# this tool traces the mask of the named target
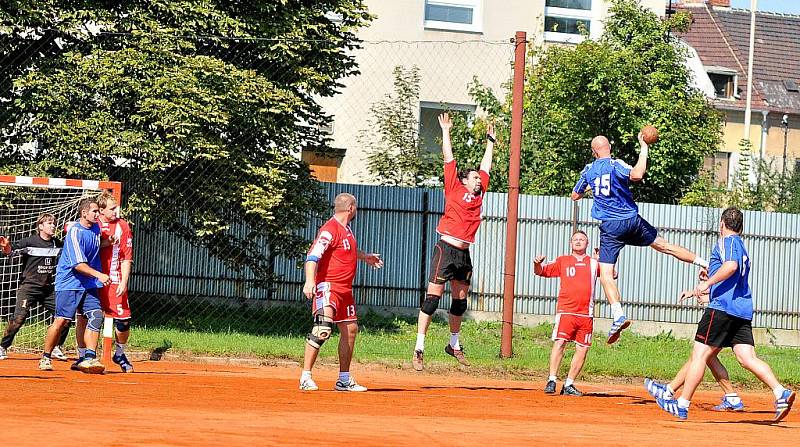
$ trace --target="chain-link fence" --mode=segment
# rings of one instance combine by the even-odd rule
[[[484,114],[477,104],[475,89],[479,85],[501,98],[511,77],[513,45],[509,42],[364,42],[360,48],[340,48],[336,42],[311,40],[233,39],[139,33],[124,34],[20,29],[0,34],[0,104],[0,148],[3,154],[0,173],[13,175],[114,180],[123,183],[122,213],[133,226],[135,258],[130,290],[135,325],[213,332],[302,335],[308,331],[309,309],[297,279],[306,246],[330,211],[330,199],[316,178],[346,182],[380,181],[384,172],[369,163],[370,155],[382,151],[384,159],[436,157],[440,152],[439,112],[449,111],[463,117],[467,134],[475,116]],[[6,274],[0,318],[5,321],[12,315],[19,268]],[[45,324],[31,324],[19,334],[17,346],[37,347]],[[411,172],[428,183],[436,184],[442,168],[438,165],[431,171]],[[386,325],[386,318],[363,319],[365,327]],[[6,206],[3,219],[14,221],[16,210]],[[386,271],[390,275],[403,275],[389,260]],[[398,222],[387,221],[382,232],[398,226]],[[389,307],[404,307],[414,303],[385,303]],[[35,233],[35,225],[21,233]]]

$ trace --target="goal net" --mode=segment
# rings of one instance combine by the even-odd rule
[[[47,213],[54,215],[56,220],[56,238],[63,241],[65,223],[79,220],[78,203],[84,198],[95,196],[109,189],[119,201],[121,192],[121,184],[117,182],[68,179],[10,176],[0,175],[0,235],[5,237],[12,243],[37,233],[37,221],[40,215]],[[13,317],[23,260],[19,254],[13,253],[9,256],[0,253],[0,335],[5,332],[9,319]],[[22,328],[15,337],[11,350],[26,352],[40,352],[42,348],[46,329],[52,320],[52,316],[41,303],[30,307],[28,318]],[[67,343],[70,348],[74,346],[74,330],[71,330]]]

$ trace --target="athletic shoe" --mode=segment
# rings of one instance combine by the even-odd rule
[[[68,361],[68,358],[64,353],[60,346],[55,346],[52,351],[51,353],[51,357],[56,359],[60,361]]]
[[[556,382],[551,380],[549,380],[546,385],[544,389],[544,393],[547,394],[555,394],[556,388]]]
[[[723,396],[721,403],[718,405],[713,407],[713,410],[718,411],[732,411],[736,412],[744,410],[744,406],[742,400],[741,402],[741,398],[738,403],[735,404],[730,402],[726,396]]]
[[[667,412],[680,419],[684,420],[688,418],[688,408],[682,408],[678,406],[678,401],[675,399],[658,399],[657,397],[656,401],[657,405],[663,410]]]
[[[415,350],[412,359],[412,365],[415,371],[423,371],[424,367],[424,352],[421,350]]]
[[[39,369],[43,371],[52,371],[53,369],[51,358],[43,357],[40,359],[39,365]]]
[[[132,365],[125,355],[124,353],[116,356],[116,354],[112,357],[112,361],[120,366],[122,372],[127,373],[131,373],[135,370]]]
[[[631,322],[624,315],[619,318],[613,322],[608,334],[607,344],[612,344],[616,342],[619,338],[621,334],[621,331],[625,329],[630,326]]]
[[[317,391],[319,388],[312,378],[308,377],[307,379],[303,380],[300,381],[299,389],[303,391]]]
[[[98,360],[95,358],[84,358],[78,365],[79,371],[89,374],[102,374],[105,369],[104,365]]]
[[[71,370],[75,371],[79,371],[81,370],[79,366],[83,361],[85,359],[81,357],[79,357],[70,367]]]
[[[568,385],[570,386],[566,386],[562,387],[560,394],[563,395],[574,396],[578,397],[583,396],[583,393],[578,390],[574,385]]]
[[[465,357],[464,352],[463,346],[459,349],[454,349],[450,344],[446,344],[445,351],[447,354],[456,358],[459,363],[464,366],[470,366],[470,364]]]
[[[6,348],[0,347],[0,360],[8,359],[7,358],[7,352]]]
[[[644,385],[649,394],[653,397],[657,399],[670,399],[673,397],[667,388],[667,384],[663,384],[655,381],[649,378],[645,378]]]
[[[345,383],[338,380],[335,385],[335,390],[339,391],[362,392],[367,391],[367,388],[361,385],[357,384],[351,376],[349,382]]]
[[[775,405],[776,409],[775,422],[780,421],[786,417],[790,411],[796,397],[796,392],[786,389],[785,389],[782,394],[780,398],[776,400]]]

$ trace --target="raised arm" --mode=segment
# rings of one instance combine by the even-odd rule
[[[643,179],[647,166],[647,160],[649,147],[643,139],[642,133],[640,131],[637,137],[640,144],[640,148],[639,157],[636,164],[633,168],[630,173],[630,180],[635,182],[639,182]]]
[[[485,151],[482,160],[480,164],[480,170],[489,173],[492,165],[493,151],[496,136],[494,126],[490,121],[487,128],[487,143]]]
[[[448,163],[454,159],[450,135],[450,131],[452,127],[452,122],[450,118],[448,113],[444,113],[439,115],[438,119],[440,126],[442,130],[442,149],[443,159],[444,163]]]

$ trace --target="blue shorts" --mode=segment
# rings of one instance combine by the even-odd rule
[[[615,264],[621,250],[625,245],[640,246],[648,246],[652,244],[657,237],[657,230],[638,214],[635,216],[627,219],[603,221],[600,225],[600,242],[599,263]]]
[[[84,313],[95,310],[101,310],[101,307],[97,289],[89,289],[87,290],[74,290],[56,291],[56,317],[70,320],[74,319],[77,311],[79,310]]]

